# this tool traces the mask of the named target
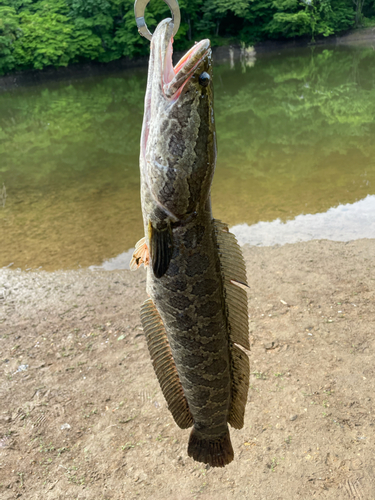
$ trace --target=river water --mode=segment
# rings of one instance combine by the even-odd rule
[[[269,53],[261,57],[216,64],[214,70],[215,108],[219,155],[212,191],[213,215],[229,224],[242,244],[269,245],[323,238],[344,241],[366,237],[375,237],[375,52],[372,47],[356,48],[327,46]],[[12,264],[12,268],[55,270],[101,265],[108,269],[127,266],[131,248],[143,236],[139,192],[139,146],[147,67],[88,78],[23,87],[0,93],[0,267]]]

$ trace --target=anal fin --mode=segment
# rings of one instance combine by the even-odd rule
[[[159,313],[151,299],[147,299],[141,307],[141,320],[153,366],[165,399],[175,421],[180,428],[184,429],[190,427],[193,423],[193,419],[188,406],[172,355],[165,328]]]

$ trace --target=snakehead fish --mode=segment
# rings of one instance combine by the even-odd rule
[[[187,453],[195,460],[215,466],[222,467],[231,462],[234,456],[227,423],[237,429],[242,428],[249,381],[249,363],[247,354],[242,348],[249,349],[247,302],[246,292],[239,284],[246,284],[246,270],[240,248],[225,224],[212,218],[210,192],[216,158],[216,140],[213,107],[212,66],[210,40],[199,41],[173,68],[172,59],[172,20],[166,19],[159,24],[152,38],[140,153],[141,197],[145,236],[137,244],[131,263],[131,269],[136,269],[143,263],[147,269],[147,290],[149,297],[141,308],[141,320],[153,365],[167,404],[178,426],[185,428],[192,427]]]

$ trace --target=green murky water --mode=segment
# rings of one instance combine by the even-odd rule
[[[23,88],[0,94],[0,267],[13,263],[13,267],[55,269],[97,265],[130,249],[142,235],[139,189],[138,155],[146,75],[145,68],[95,78]],[[340,204],[353,203],[375,193],[375,51],[371,48],[339,48],[331,47],[269,54],[252,61],[216,65],[214,75],[216,118],[219,154],[212,195],[214,215],[232,225],[279,219],[286,221],[299,215],[323,212]]]

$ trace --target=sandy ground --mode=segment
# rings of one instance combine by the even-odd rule
[[[2,500],[22,498],[29,500],[70,499],[265,499],[375,499],[374,393],[375,305],[375,239],[345,243],[320,241],[265,248],[244,248],[250,285],[249,302],[251,353],[251,382],[244,429],[231,432],[236,459],[224,469],[214,469],[195,462],[187,456],[188,431],[181,430],[175,425],[163,399],[150,362],[139,318],[139,308],[145,297],[145,271],[94,271],[26,272],[0,269],[0,496]]]

